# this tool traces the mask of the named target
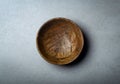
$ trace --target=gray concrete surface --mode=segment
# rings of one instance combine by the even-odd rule
[[[120,84],[120,0],[0,0],[0,84]],[[42,24],[48,20],[55,17],[63,17],[71,19],[79,25],[84,33],[85,37],[85,45],[84,50],[78,59],[73,63],[69,65],[65,66],[59,66],[50,64],[43,60],[39,54],[36,48],[36,34]]]

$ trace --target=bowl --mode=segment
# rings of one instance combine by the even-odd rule
[[[37,48],[42,57],[48,62],[53,64],[62,65],[68,64],[74,61],[80,54],[83,48],[84,44],[84,40],[83,35],[80,28],[77,24],[70,20],[65,18],[54,18],[48,21],[44,24],[42,26],[39,30],[37,34],[36,41]]]

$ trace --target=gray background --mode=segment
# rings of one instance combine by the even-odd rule
[[[120,84],[120,0],[0,0],[0,84]],[[85,48],[80,56],[75,62],[69,65],[65,66],[59,66],[50,64],[43,60],[39,54],[36,48],[36,34],[42,24],[48,20],[55,17],[65,17],[70,19],[77,23],[81,28],[85,36]]]

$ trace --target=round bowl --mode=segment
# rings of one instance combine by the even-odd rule
[[[83,35],[81,31],[79,26],[77,25],[72,21],[68,19],[64,18],[55,18],[53,19],[52,19],[48,21],[44,24],[43,25],[40,29],[37,34],[36,40],[37,48],[42,57],[48,62],[54,64],[62,65],[70,63],[74,61],[80,54],[83,48],[84,42]]]

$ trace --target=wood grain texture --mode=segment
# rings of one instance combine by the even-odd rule
[[[83,47],[84,43],[83,37],[82,33],[80,29],[75,23],[68,19],[62,18],[55,18],[51,20],[50,20],[43,25],[38,32],[36,40],[38,50],[41,54],[44,59],[50,63],[62,65],[65,64],[67,64],[75,60],[79,55]]]

